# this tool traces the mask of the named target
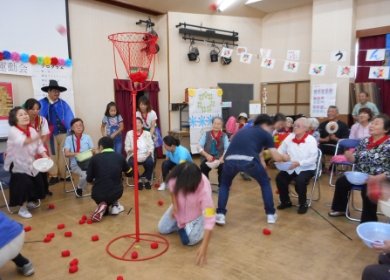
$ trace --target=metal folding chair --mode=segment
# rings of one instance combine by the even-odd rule
[[[1,163],[0,166],[0,187],[2,194],[4,202],[4,205],[1,205],[0,207],[6,207],[9,213],[13,213],[12,212],[9,206],[7,197],[5,193],[5,189],[9,187],[10,177],[10,173],[4,170],[3,163]]]
[[[77,188],[74,181],[73,174],[70,167],[69,163],[69,159],[65,156],[65,152],[63,148],[62,151],[62,156],[65,163],[65,178],[70,178],[71,186],[72,184],[72,189],[67,189],[66,184],[67,186],[67,182],[65,179],[63,182],[63,188],[65,193],[71,193],[73,192],[76,196],[76,190]],[[86,197],[91,196],[91,193],[83,194],[82,197]]]
[[[351,162],[347,161],[331,161],[331,170],[329,178],[329,185],[333,187],[335,186],[335,177],[339,176],[344,172],[349,170],[352,169],[353,165]],[[340,149],[347,150],[353,148],[354,148],[359,145],[360,140],[358,139],[340,139],[337,144],[335,150],[335,154],[333,155],[337,156]],[[340,171],[340,167],[344,169]]]

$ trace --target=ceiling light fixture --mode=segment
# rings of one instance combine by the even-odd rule
[[[226,10],[228,8],[235,2],[238,0],[218,0],[217,3],[218,8],[216,9],[221,12],[222,12]]]
[[[246,5],[252,4],[255,3],[260,2],[263,0],[247,0],[245,4]]]

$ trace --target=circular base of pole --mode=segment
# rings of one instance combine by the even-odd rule
[[[107,253],[112,257],[119,260],[128,261],[144,261],[153,259],[158,257],[164,254],[169,248],[169,242],[163,237],[156,234],[140,233],[138,237],[138,239],[136,233],[132,234],[128,234],[117,237],[112,240],[107,244],[106,249]],[[157,243],[157,248],[152,249],[152,243],[156,247]],[[134,252],[136,252],[136,257],[134,256]]]

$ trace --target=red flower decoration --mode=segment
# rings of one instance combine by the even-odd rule
[[[54,57],[52,57],[51,60],[51,65],[55,65],[53,66],[58,65],[58,61],[59,63],[58,58]]]

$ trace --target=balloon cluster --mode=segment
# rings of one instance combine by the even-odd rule
[[[5,60],[10,60],[15,62],[30,63],[34,65],[37,64],[47,66],[51,65],[56,66],[62,66],[71,67],[72,65],[72,60],[70,59],[56,58],[58,57],[41,56],[31,55],[24,53],[19,54],[18,52],[12,52],[5,50],[1,52],[0,53],[0,61]]]

